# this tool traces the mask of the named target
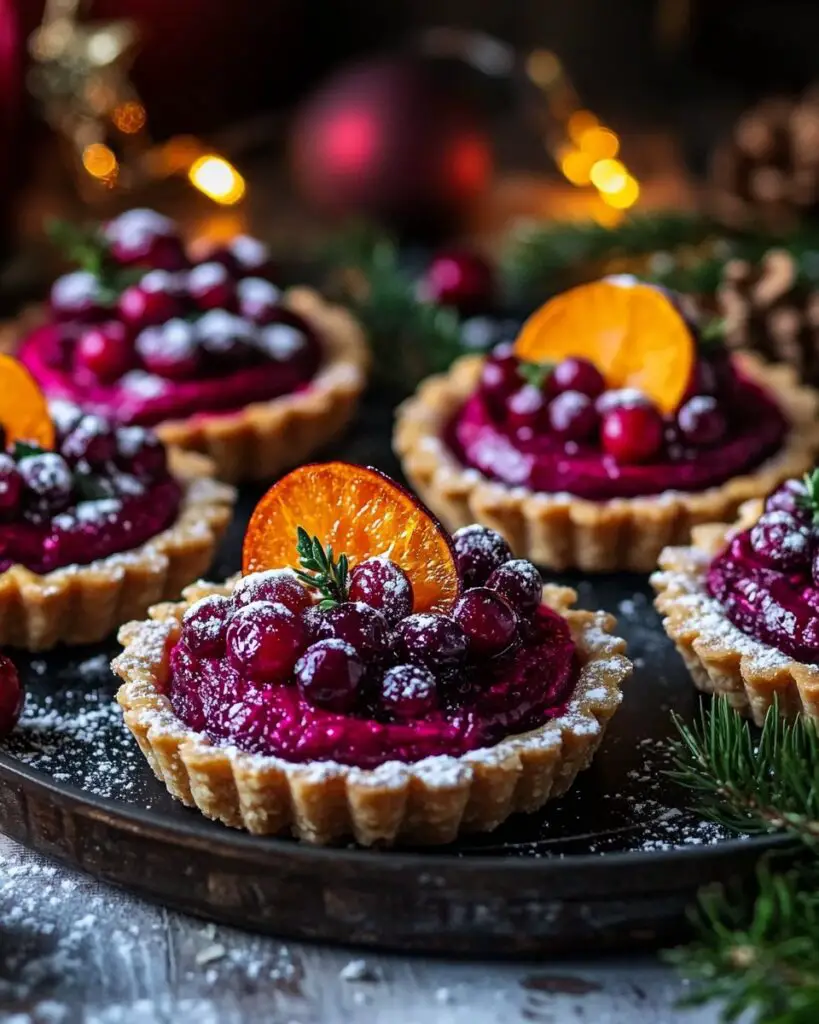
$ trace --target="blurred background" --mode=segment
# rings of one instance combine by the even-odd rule
[[[720,148],[735,146],[744,111],[781,95],[794,96],[811,85],[819,26],[819,6],[810,0],[571,0],[390,0],[36,0],[0,0],[0,226],[5,304],[38,294],[56,267],[41,232],[47,217],[101,218],[132,205],[157,207],[213,239],[247,229],[297,257],[349,218],[364,218],[407,238],[439,243],[463,238],[490,251],[520,219],[589,219],[612,226],[633,210],[700,208],[714,188],[778,199],[790,169],[769,132],[764,142],[767,177],[749,178],[734,160],[721,186],[712,173]],[[813,105],[802,133],[819,132]],[[812,179],[802,190],[813,204]]]

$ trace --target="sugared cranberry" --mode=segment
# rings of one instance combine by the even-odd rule
[[[176,293],[178,286],[175,276],[162,270],[156,270],[148,273],[137,283],[126,288],[119,297],[117,309],[122,320],[134,330],[140,330],[151,325],[160,324],[179,316],[184,310],[181,302]]]
[[[14,728],[18,721],[23,708],[24,698],[24,691],[17,671],[11,660],[0,654],[0,736],[8,735]]]
[[[495,531],[478,524],[474,524],[457,530],[453,536],[453,542],[459,571],[465,587],[483,586],[494,569],[513,558],[510,547],[503,537]]]
[[[195,326],[187,321],[175,317],[161,326],[147,327],[136,337],[135,348],[146,369],[157,376],[178,380],[190,379],[196,375],[200,364],[200,353]]]
[[[468,638],[471,650],[474,654],[491,656],[505,649],[515,637],[518,621],[514,611],[501,595],[484,587],[479,587],[467,591],[457,601],[453,610],[453,618],[461,627]]]
[[[255,340],[255,329],[241,317],[222,309],[214,309],[206,313],[196,321],[195,328],[197,341],[209,363],[215,368],[232,368],[252,353],[252,346]]]
[[[248,575],[239,580],[233,590],[233,602],[238,608],[256,601],[264,601],[282,604],[294,613],[299,615],[312,606],[311,595],[292,573],[286,570],[269,570]]]
[[[309,335],[299,327],[290,324],[274,322],[258,329],[256,344],[265,357],[275,362],[286,363],[297,361],[306,353],[309,342]]]
[[[319,641],[308,648],[295,666],[295,676],[300,691],[304,698],[317,707],[341,713],[352,710],[358,698],[359,688],[365,669],[364,662],[355,648],[341,639],[329,638]]]
[[[74,428],[82,417],[83,413],[80,407],[72,402],[61,399],[52,399],[49,403],[49,413],[56,430],[58,441],[64,439]]]
[[[396,628],[396,653],[402,660],[423,665],[432,670],[448,670],[460,667],[464,662],[468,648],[468,640],[461,626],[449,616],[429,613],[416,613],[402,620]]]
[[[167,470],[167,453],[165,447],[155,433],[138,426],[121,427],[116,431],[117,454],[117,462],[120,467],[141,480],[154,480],[163,476]]]
[[[193,655],[197,657],[219,657],[224,653],[226,638],[226,626],[232,611],[230,599],[220,595],[210,595],[199,600],[185,612],[182,622],[182,638]]]
[[[25,488],[23,497],[26,504],[32,511],[43,514],[53,514],[62,511],[70,504],[73,490],[73,479],[69,466],[62,456],[52,451],[23,458],[18,465],[18,470],[22,478]]]
[[[438,708],[437,686],[435,676],[425,666],[413,664],[403,664],[391,668],[385,673],[381,683],[380,700],[383,710],[397,721],[409,721],[422,719]]]
[[[78,366],[86,370],[99,380],[105,382],[115,381],[132,367],[133,357],[126,327],[122,322],[111,320],[95,326],[90,326],[81,333],[76,343],[75,358]]]
[[[815,548],[811,560],[811,577],[814,587],[819,587],[819,548]]]
[[[807,488],[802,480],[791,479],[783,483],[767,497],[764,507],[766,512],[780,511],[789,513],[797,519],[807,522],[811,517],[809,505]]]
[[[413,591],[411,582],[405,572],[395,563],[386,558],[370,558],[356,565],[350,574],[349,599],[355,602],[361,602],[380,611],[391,627],[411,613],[413,605]]]
[[[244,317],[261,327],[275,320],[275,312],[281,297],[281,291],[265,278],[247,277],[239,281],[236,286],[239,312]]]
[[[114,459],[117,453],[116,437],[111,423],[102,417],[89,414],[82,417],[63,443],[61,453],[70,463],[75,464],[83,460],[93,467],[99,467]]]
[[[163,270],[178,270],[183,268],[187,262],[182,244],[173,221],[149,209],[132,209],[109,221],[103,230],[109,245],[109,251],[112,258],[121,265],[143,264]]]
[[[0,516],[7,518],[14,516],[19,508],[23,484],[22,478],[12,457],[4,453],[0,453]]]
[[[384,654],[389,645],[388,625],[386,620],[380,612],[361,602],[348,602],[335,606],[325,612],[318,625],[318,631],[321,638],[333,638],[342,640],[354,647],[363,658]]]
[[[433,302],[456,308],[465,316],[486,309],[491,303],[494,290],[494,273],[490,264],[478,253],[460,249],[439,252],[432,260],[419,283],[419,295],[424,301]]]
[[[548,413],[550,429],[554,435],[565,441],[582,441],[594,434],[598,428],[599,420],[593,400],[580,391],[566,390],[557,395],[550,404]]]
[[[595,406],[598,413],[601,417],[617,408],[651,407],[652,403],[646,394],[635,388],[622,388],[605,391],[595,400]]]
[[[570,391],[580,393],[591,399],[597,398],[606,388],[605,379],[598,369],[588,360],[581,358],[569,357],[556,364],[548,380],[548,389],[550,394],[557,394]]]
[[[750,537],[751,547],[760,559],[769,566],[784,572],[791,572],[803,569],[809,564],[810,554],[810,531],[807,526],[786,512],[776,511],[764,513],[751,530]]]
[[[495,409],[499,411],[504,408],[508,398],[521,387],[522,381],[519,372],[519,362],[511,345],[502,345],[487,358],[482,368],[480,380],[480,391]]]
[[[546,400],[542,390],[530,384],[524,384],[507,399],[506,406],[507,423],[514,430],[524,430],[535,431],[544,422],[546,415]]]
[[[649,461],[658,454],[662,447],[664,438],[664,424],[660,414],[652,405],[637,405],[633,406],[619,406],[612,409],[603,416],[601,431],[602,444],[605,451],[619,462],[630,464]]]
[[[503,564],[492,573],[487,580],[486,587],[500,595],[518,615],[529,620],[541,603],[543,585],[540,573],[532,563],[524,559],[514,559]]]
[[[199,264],[191,269],[187,277],[187,290],[195,305],[201,310],[220,309],[232,309],[236,300],[236,286],[225,265],[214,261]]]
[[[311,605],[302,615],[302,620],[311,643],[317,641],[320,637],[320,629],[325,613],[316,605]]]
[[[98,278],[91,272],[78,270],[62,276],[54,282],[50,295],[50,304],[56,319],[60,320],[79,319],[91,319],[98,315],[101,305],[101,290]]]
[[[247,235],[238,235],[229,242],[224,251],[227,255],[227,260],[241,277],[255,276],[267,279],[272,277],[275,269],[272,262],[268,246],[260,240]]]
[[[707,395],[698,395],[689,399],[677,412],[677,425],[682,436],[687,443],[700,447],[710,446],[721,440],[728,425],[715,397]]]
[[[289,676],[307,644],[307,635],[305,627],[300,618],[282,604],[257,601],[236,610],[228,627],[226,641],[228,655],[234,665],[246,675],[260,682],[279,680]]]

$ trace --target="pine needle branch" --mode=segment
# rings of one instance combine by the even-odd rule
[[[319,606],[323,611],[347,600],[348,596],[349,564],[347,556],[343,554],[336,559],[332,547],[325,548],[317,537],[311,537],[300,525],[297,529],[297,550],[302,570],[296,572],[296,576],[307,586],[317,589],[322,596]]]

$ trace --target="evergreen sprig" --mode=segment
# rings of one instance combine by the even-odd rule
[[[814,525],[819,525],[819,469],[815,469],[805,474],[803,480],[806,491],[804,496],[797,498],[797,502],[808,511],[812,514],[812,520]]]
[[[539,389],[543,387],[554,369],[555,364],[548,362],[521,362],[518,367],[518,373],[527,383]]]
[[[46,223],[46,233],[55,246],[61,250],[67,259],[81,269],[93,273],[99,277],[104,277],[108,261],[108,244],[98,225],[88,226],[76,224],[59,219],[52,219]]]
[[[317,589],[322,596],[318,606],[322,610],[326,610],[346,601],[348,597],[349,565],[347,555],[341,554],[336,560],[332,547],[325,548],[318,537],[312,536],[300,525],[297,529],[297,550],[302,571],[296,571],[297,577],[308,586]]]

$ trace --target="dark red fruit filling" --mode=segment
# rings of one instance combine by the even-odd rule
[[[0,654],[0,736],[8,735],[16,725],[22,711],[25,694],[17,671],[12,661],[6,657]]]
[[[720,603],[730,621],[745,633],[797,660],[811,664],[819,661],[819,529],[817,477],[815,473],[807,482],[790,481],[773,492],[766,501],[764,513],[753,527],[737,535],[713,561],[707,575],[708,590]]]
[[[331,601],[288,573],[269,572],[245,577],[230,598],[205,598],[185,613],[180,640],[172,650],[169,695],[175,710],[191,728],[206,732],[213,740],[297,762],[328,760],[369,768],[390,760],[412,762],[432,755],[458,755],[539,726],[562,711],[576,679],[576,651],[565,619],[540,604],[540,576],[529,562],[504,558],[509,549],[501,538],[480,527],[469,550],[478,553],[470,568],[488,585],[465,590],[450,616],[430,613],[397,615],[407,609],[408,582],[399,567],[384,559],[369,559],[353,569],[345,600]],[[296,601],[294,588],[304,595]]]
[[[271,269],[266,247],[246,236],[191,267],[175,224],[149,210],[132,210],[110,222],[88,243],[97,248],[100,271],[75,270],[56,281],[51,294],[53,321],[34,331],[22,344],[20,357],[50,397],[74,401],[90,411],[106,414],[123,423],[153,425],[168,419],[230,411],[308,387],[321,362],[320,342],[308,321],[281,305],[281,292],[265,278]]]
[[[103,417],[81,413],[76,407],[63,405],[53,407],[57,436],[56,451],[45,451],[21,443],[0,455],[0,572],[18,563],[39,574],[72,564],[86,564],[100,558],[134,549],[168,527],[178,516],[182,488],[168,472],[165,449],[154,435],[139,427],[116,427]]]
[[[446,440],[463,463],[511,486],[524,486],[533,491],[566,493],[594,500],[655,494],[667,490],[695,491],[720,484],[732,476],[757,466],[780,449],[789,423],[766,391],[740,374],[723,351],[701,353],[688,390],[678,410],[666,417],[642,393],[629,389],[607,390],[601,373],[585,359],[568,358],[554,366],[520,362],[510,344],[502,344],[484,362],[477,391],[466,401],[446,430]]]

